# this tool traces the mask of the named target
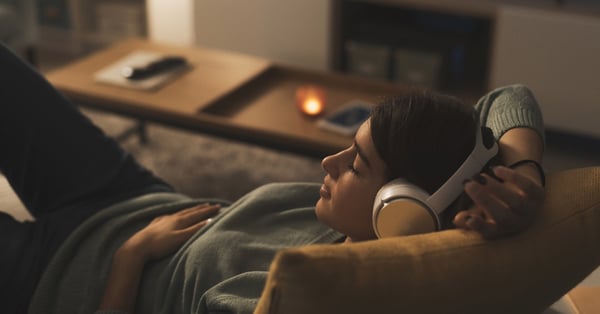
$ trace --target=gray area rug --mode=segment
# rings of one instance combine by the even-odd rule
[[[311,182],[323,182],[324,172],[320,165],[320,160],[215,137],[187,131],[158,124],[148,124],[149,142],[141,145],[136,135],[121,141],[121,145],[135,157],[140,163],[171,184],[177,191],[193,197],[214,197],[233,201],[257,187],[267,183],[296,181]],[[134,125],[136,121],[123,117],[85,108],[81,110],[96,124],[109,135],[116,136]]]
[[[145,166],[174,186],[177,191],[195,197],[213,197],[234,200],[255,188],[266,183],[298,181],[311,182],[322,182],[325,174],[320,165],[320,160],[299,155],[223,139],[157,124],[148,125],[149,143],[142,145],[135,136],[121,142],[122,146],[129,151]],[[548,136],[543,164],[547,173],[586,166],[597,166],[600,156],[597,149],[593,151],[580,145],[570,144],[555,140],[553,136]],[[89,109],[81,110],[109,134],[115,136],[134,125],[135,121],[123,117]]]

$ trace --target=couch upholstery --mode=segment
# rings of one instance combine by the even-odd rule
[[[452,230],[422,235],[386,239],[348,245],[318,245],[285,250],[279,253],[272,263],[268,279],[255,314],[336,313],[541,313],[598,267],[600,259],[600,166],[564,171],[548,175],[545,203],[533,226],[522,234],[500,240],[486,241],[475,233],[458,230]]]

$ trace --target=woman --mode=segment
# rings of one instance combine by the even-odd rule
[[[385,183],[396,176],[416,177],[425,189],[435,188],[472,147],[475,121],[472,109],[444,96],[414,93],[382,105],[360,129],[351,148],[322,160],[327,173],[323,184],[273,184],[262,187],[231,204],[215,200],[194,200],[172,191],[168,185],[141,167],[113,141],[106,137],[39,76],[4,49],[0,49],[0,100],[0,147],[9,148],[0,155],[0,168],[36,219],[35,223],[20,224],[7,217],[0,217],[0,240],[3,248],[1,282],[10,288],[0,297],[8,312],[22,312],[29,306],[29,312],[89,312],[95,309],[145,313],[162,312],[168,313],[251,312],[262,289],[269,263],[276,251],[285,247],[318,243],[350,242],[374,239],[370,215],[375,193]],[[492,237],[519,231],[526,227],[540,203],[543,192],[538,171],[525,163],[514,170],[502,166],[492,171],[497,178],[484,174],[465,184],[465,191],[473,200],[473,207],[456,215],[448,214],[458,227],[475,230]],[[507,164],[523,159],[540,160],[543,147],[541,117],[534,99],[524,86],[515,86],[490,93],[479,105],[482,123],[493,128],[501,148],[501,158]],[[435,150],[421,152],[408,138],[406,145],[397,145],[397,137],[417,136]],[[447,154],[445,166],[437,165],[437,159],[423,160],[424,152],[439,156]],[[439,132],[423,133],[414,127],[422,124],[425,130],[439,128]],[[405,106],[412,102],[424,100],[425,105]]]

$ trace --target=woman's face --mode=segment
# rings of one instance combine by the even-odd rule
[[[372,225],[372,209],[376,193],[386,183],[385,174],[385,165],[377,153],[373,143],[369,124],[371,120],[367,120],[357,131],[354,142],[352,146],[334,155],[329,156],[323,159],[322,166],[327,173],[320,191],[321,196],[316,206],[316,214],[319,220],[327,224],[334,229],[348,236],[349,241],[362,241],[376,238]]]

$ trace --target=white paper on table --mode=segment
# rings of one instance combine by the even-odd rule
[[[153,51],[147,51],[139,50],[133,52],[95,73],[94,78],[97,82],[104,83],[127,88],[151,91],[159,88],[175,79],[191,68],[189,64],[171,69],[141,80],[131,80],[124,77],[121,72],[124,67],[142,67],[147,64],[160,59],[166,56],[165,54]]]

